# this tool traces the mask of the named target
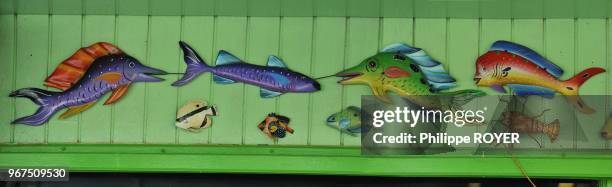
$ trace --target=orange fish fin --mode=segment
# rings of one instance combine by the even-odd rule
[[[103,42],[99,42],[86,47],[81,48],[68,58],[58,65],[51,75],[43,82],[45,86],[53,87],[62,90],[66,90],[76,83],[84,74],[89,67],[97,58],[111,54],[124,54],[121,50],[115,46],[109,43]]]
[[[392,78],[406,77],[410,76],[410,73],[396,66],[392,66],[384,70],[384,73],[387,77]]]
[[[118,87],[119,88],[114,89],[111,96],[105,101],[104,105],[106,105],[114,103],[118,101],[127,91],[130,85],[129,84]]]
[[[97,101],[93,101],[82,105],[71,107],[65,112],[61,115],[60,115],[59,119],[64,119],[71,116],[78,114],[81,112],[86,110],[93,106],[96,102]]]
[[[115,84],[122,78],[122,74],[115,72],[108,72],[106,73],[105,73],[96,78],[95,80],[101,80],[105,81],[110,84]]]

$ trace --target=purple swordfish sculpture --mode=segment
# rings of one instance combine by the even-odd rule
[[[109,104],[118,100],[125,92],[132,82],[158,82],[164,80],[150,75],[167,74],[164,71],[157,69],[145,66],[133,57],[123,54],[109,54],[95,59],[79,80],[69,88],[62,92],[57,92],[34,88],[23,88],[10,93],[9,97],[24,97],[29,99],[41,107],[32,115],[17,119],[11,124],[23,124],[36,126],[47,122],[54,113],[68,107],[70,109],[60,116],[60,119],[79,113],[91,107],[100,98],[108,92],[113,91],[113,95],[107,100],[105,104]]]
[[[213,73],[213,80],[219,84],[229,84],[237,82],[241,82],[257,86],[261,88],[260,95],[263,98],[272,98],[288,92],[313,92],[321,90],[320,85],[317,81],[302,74],[288,69],[285,65],[278,57],[271,55],[268,60],[267,66],[262,66],[246,63],[228,52],[223,50],[219,51],[214,67],[207,65],[193,49],[187,44],[181,41],[179,44],[184,54],[184,60],[187,65],[186,71],[183,77],[171,85],[176,86],[183,86],[191,81],[201,74],[207,72]]]

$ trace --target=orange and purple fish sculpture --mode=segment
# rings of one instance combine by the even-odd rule
[[[50,77],[45,80],[45,85],[62,90],[62,92],[51,91],[35,88],[23,88],[10,93],[10,97],[24,97],[29,99],[41,107],[32,115],[16,119],[12,124],[40,125],[48,121],[54,113],[68,107],[67,111],[60,116],[61,119],[77,114],[91,107],[100,98],[105,94],[112,91],[112,94],[105,103],[105,105],[113,103],[119,100],[126,92],[131,83],[136,82],[156,82],[164,80],[150,75],[159,74],[166,74],[161,70],[145,66],[134,58],[124,53],[119,49],[111,44],[100,42],[85,48],[81,48],[74,54],[60,64]]]
[[[586,69],[569,79],[564,81],[558,79],[563,74],[563,70],[534,51],[524,46],[506,41],[496,41],[488,52],[478,58],[476,64],[476,72],[474,78],[478,86],[488,86],[499,92],[505,93],[506,91],[503,86],[507,85],[518,96],[537,95],[545,97],[553,97],[556,91],[565,96],[569,102],[578,110],[587,114],[592,113],[595,111],[586,105],[578,95],[580,86],[592,77],[606,71],[602,68],[596,67]]]
[[[237,82],[241,82],[257,86],[261,88],[260,95],[263,98],[268,98],[275,97],[288,92],[314,92],[320,90],[320,85],[317,81],[302,74],[288,69],[285,65],[278,57],[271,55],[268,60],[267,66],[262,66],[246,63],[228,52],[221,50],[218,54],[216,61],[216,66],[208,66],[193,49],[184,42],[178,42],[184,54],[184,59],[187,66],[186,72],[182,78],[171,85],[176,86],[183,86],[191,81],[201,74],[207,72],[213,73],[213,80],[219,84],[231,84]]]

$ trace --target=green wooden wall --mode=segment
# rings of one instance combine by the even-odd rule
[[[112,42],[145,64],[171,72],[182,72],[185,67],[177,42],[182,39],[193,46],[208,63],[213,62],[218,50],[227,50],[250,63],[263,65],[271,53],[280,56],[291,69],[316,77],[329,75],[356,64],[388,44],[402,42],[422,48],[439,61],[443,62],[462,88],[476,88],[472,80],[475,59],[487,50],[491,43],[497,40],[510,40],[526,45],[539,52],[564,69],[566,73],[562,78],[566,79],[588,67],[597,66],[612,70],[612,20],[602,18],[554,19],[487,19],[465,18],[397,18],[357,17],[291,17],[193,16],[68,15],[7,14],[0,17],[0,93],[8,94],[12,90],[25,87],[42,87],[42,81],[63,60],[80,47],[99,41]],[[58,114],[47,124],[36,127],[9,124],[13,118],[33,113],[36,108],[29,100],[0,97],[0,144],[211,144],[256,145],[263,144],[324,146],[359,146],[360,138],[344,135],[324,125],[327,116],[349,105],[359,105],[361,95],[371,94],[369,88],[362,86],[340,86],[335,78],[321,79],[323,91],[307,94],[285,94],[279,98],[265,99],[259,98],[259,88],[243,84],[221,85],[212,83],[210,74],[205,74],[189,85],[179,88],[171,87],[170,83],[179,78],[177,74],[165,76],[167,81],[160,83],[140,83],[133,85],[125,97],[115,105],[103,106],[101,101],[84,113],[65,120],[57,120]],[[194,134],[174,127],[175,109],[190,99],[205,99],[219,107],[219,116],[213,118],[213,127]],[[255,127],[269,111],[292,117],[291,125],[297,132],[276,142],[270,140]],[[559,144],[572,145],[563,147],[550,145],[546,148],[595,149],[610,149],[610,142],[599,139],[599,132],[604,122],[583,126],[586,135],[592,137],[587,141],[568,140]],[[605,73],[592,78],[581,89],[582,95],[612,95],[612,75]],[[610,113],[612,101],[606,102],[597,112]],[[484,132],[484,127],[469,127],[460,131]],[[489,88],[478,88],[493,93]]]

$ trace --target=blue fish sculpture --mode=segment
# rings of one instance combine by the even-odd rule
[[[228,52],[223,50],[219,51],[214,67],[207,65],[193,49],[187,44],[181,41],[179,44],[184,54],[184,60],[187,65],[186,71],[182,78],[171,85],[179,87],[187,84],[201,74],[207,72],[213,73],[213,79],[215,83],[222,84],[230,84],[240,82],[257,86],[261,88],[260,95],[263,98],[270,98],[278,96],[284,93],[293,92],[314,92],[321,89],[320,84],[312,78],[297,72],[289,70],[283,62],[278,57],[271,55],[268,60],[267,66],[262,66],[246,63]]]

